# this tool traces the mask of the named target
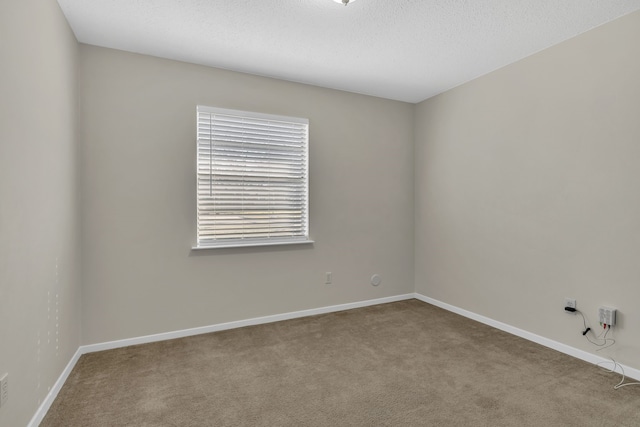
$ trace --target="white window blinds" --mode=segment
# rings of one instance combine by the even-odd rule
[[[197,113],[197,247],[243,246],[303,242],[308,241],[308,119],[267,115],[263,114],[198,106]]]

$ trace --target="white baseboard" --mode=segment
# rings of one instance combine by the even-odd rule
[[[132,338],[102,343],[80,346],[73,356],[29,423],[27,427],[38,427],[48,411],[81,355],[89,353],[160,341],[250,326],[347,310],[411,299],[417,299],[471,319],[488,325],[593,364],[604,363],[611,363],[609,360],[575,348],[486,317],[425,296],[418,293],[407,294],[312,309],[267,316],[200,327]],[[622,365],[626,376],[640,380],[640,370]]]
[[[232,329],[304,317],[359,308],[374,305],[387,303],[410,299],[414,299],[414,293],[407,294],[337,305],[280,314],[218,324],[145,336],[82,346],[82,354],[136,345],[179,338],[196,335]]]
[[[56,397],[82,354],[80,348],[79,348],[72,357],[59,377],[32,418],[27,427],[37,427],[41,423]]]
[[[269,323],[327,313],[342,311],[415,298],[414,293],[330,306],[262,317],[224,323],[207,326],[145,336],[102,343],[80,346],[32,418],[27,427],[38,427],[45,416],[81,355],[94,352],[172,339],[243,327]]]
[[[591,363],[595,365],[604,364],[604,368],[609,369],[613,368],[613,364],[610,359],[604,358],[576,348],[538,335],[512,326],[478,314],[466,310],[420,294],[416,293],[415,298],[422,301],[436,306],[468,318],[493,327],[528,340],[563,353]],[[624,365],[620,365],[624,371],[625,376],[633,379],[640,380],[640,370],[630,367]],[[616,366],[616,372],[623,374],[620,369]]]

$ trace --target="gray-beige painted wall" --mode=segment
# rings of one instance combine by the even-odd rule
[[[385,297],[413,292],[413,105],[409,104],[89,46],[81,45],[80,53],[82,232],[83,264],[83,343],[90,344],[325,306]],[[194,251],[196,207],[195,167],[196,109],[197,104],[306,118],[310,120],[310,235],[316,244],[247,249],[243,248]],[[376,288],[369,283],[374,272],[382,275],[382,284]],[[333,272],[333,284],[325,285],[325,272]]]
[[[415,268],[416,292],[548,338],[640,368],[640,195],[640,57],[636,43],[640,38],[640,13],[634,13],[419,104],[415,112],[416,157],[415,164]],[[576,297],[578,307],[598,329],[598,306],[608,305],[619,309],[618,325],[610,335],[618,341],[612,349],[599,352],[582,337],[582,318],[564,313],[564,297]]]
[[[55,1],[23,0],[0,2],[0,376],[8,372],[9,399],[0,410],[0,426],[23,426],[27,424],[80,345],[79,225],[77,195],[77,72],[78,45]]]
[[[54,0],[0,2],[0,374],[10,372],[10,401],[0,411],[0,426],[26,425],[80,344],[88,344],[413,292],[419,293],[593,353],[580,334],[581,320],[562,311],[564,297],[573,297],[594,325],[599,304],[618,307],[617,345],[609,353],[625,364],[640,368],[639,314],[640,188],[639,61],[632,42],[640,37],[640,12],[630,15],[415,106],[408,104],[77,44]],[[192,251],[195,240],[195,106],[199,104],[310,118],[310,226],[315,245]],[[375,288],[368,283],[372,273],[382,274],[383,284]],[[333,285],[323,284],[327,270],[333,272]]]

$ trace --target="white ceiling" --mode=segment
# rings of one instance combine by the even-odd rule
[[[78,40],[84,43],[309,84],[410,102],[418,102],[572,37],[618,17],[640,9],[639,0],[359,0],[347,6],[328,0],[58,0]]]

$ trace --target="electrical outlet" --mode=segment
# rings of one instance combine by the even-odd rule
[[[326,272],[325,275],[325,284],[332,284],[332,272]]]
[[[577,309],[577,303],[575,299],[571,298],[565,298],[564,301],[564,306],[565,308],[568,307],[572,308]],[[575,314],[575,312],[572,313]]]
[[[7,402],[8,398],[8,373],[5,373],[0,379],[0,407],[1,407]]]
[[[616,323],[616,319],[617,309],[608,307],[602,306],[599,309],[599,322],[606,325],[610,326],[614,326]]]

